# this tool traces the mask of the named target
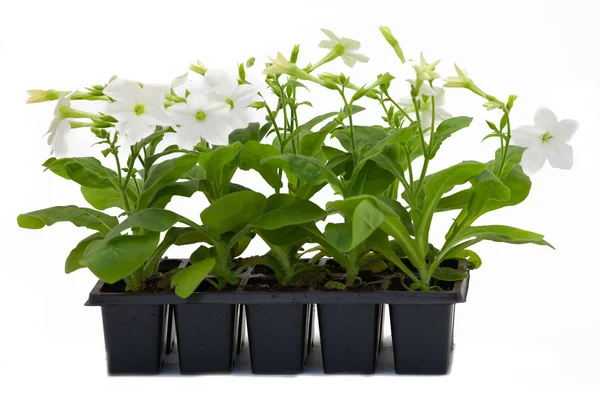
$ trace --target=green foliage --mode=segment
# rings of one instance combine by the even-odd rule
[[[208,258],[192,265],[176,273],[172,278],[171,283],[175,290],[175,292],[179,297],[186,298],[190,296],[211,271],[215,264],[215,258]]]
[[[40,229],[46,226],[50,226],[58,222],[70,222],[76,226],[95,230],[103,234],[107,233],[118,224],[118,219],[96,210],[72,206],[58,206],[22,214],[18,216],[17,221],[20,227],[31,229]]]

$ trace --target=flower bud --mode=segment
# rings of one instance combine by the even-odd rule
[[[296,45],[295,45],[292,51],[290,58],[290,62],[292,63],[296,63],[298,58],[299,50],[300,45],[298,44]]]
[[[195,64],[191,64],[189,67],[189,69],[201,75],[203,75],[206,73],[207,69],[205,65],[203,64],[198,60],[197,61]]]
[[[255,59],[256,58],[253,57],[249,58],[246,62],[245,66],[247,67],[245,68],[250,68],[254,65],[255,61]]]
[[[26,101],[27,104],[58,100],[60,92],[53,90],[27,90],[27,93],[29,96]]]
[[[379,29],[388,43],[389,43],[403,64],[405,62],[405,58],[403,54],[403,52],[398,42],[394,36],[393,35],[390,28],[386,26],[380,26]]]

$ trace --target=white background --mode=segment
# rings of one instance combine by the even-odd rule
[[[600,399],[600,266],[597,258],[599,121],[598,26],[596,6],[594,1],[359,1],[175,1],[52,1],[1,2],[0,8],[0,114],[2,118],[0,167],[1,281],[0,398],[19,399],[56,395],[64,399],[191,398],[303,399],[308,397],[364,398],[368,396],[470,399],[571,397],[581,399]],[[445,75],[453,75],[452,62],[468,68],[471,77],[487,91],[504,100],[511,92],[520,95],[513,114],[513,125],[531,124],[537,107],[544,105],[554,110],[560,118],[576,118],[582,125],[572,141],[575,151],[575,167],[569,172],[546,167],[533,177],[533,190],[524,204],[487,215],[481,223],[509,224],[543,233],[557,249],[484,243],[476,247],[485,264],[473,274],[468,302],[457,307],[454,368],[451,375],[440,377],[373,376],[271,378],[242,376],[111,378],[106,375],[100,309],[82,307],[95,280],[87,270],[64,276],[63,262],[70,249],[87,233],[63,224],[36,232],[17,228],[16,214],[56,205],[86,205],[76,185],[41,170],[49,151],[42,137],[51,118],[52,104],[25,105],[25,89],[73,89],[106,82],[113,73],[147,82],[166,82],[185,71],[188,64],[199,58],[208,66],[235,68],[235,63],[254,55],[258,61],[252,72],[256,77],[268,55],[288,54],[295,42],[302,45],[300,63],[318,60],[325,52],[316,46],[323,37],[321,26],[362,42],[361,52],[372,60],[349,71],[339,60],[324,69],[330,72],[346,72],[360,85],[387,70],[398,77],[397,94],[408,76],[376,28],[382,24],[390,26],[410,58],[424,48],[427,60],[444,59],[438,69]],[[487,132],[483,118],[497,117],[480,107],[481,100],[456,90],[448,92],[448,110],[455,115],[468,114],[478,118],[471,127],[445,144],[432,166],[434,170],[465,159],[489,160],[498,143],[480,141]],[[171,204],[182,213],[197,219],[204,201],[200,195]],[[329,94],[315,88],[310,99],[321,113],[340,107]],[[434,240],[443,237],[451,216],[441,216],[434,221]],[[376,111],[362,116],[363,122],[378,123]],[[189,249],[173,249],[171,256],[185,256]],[[83,131],[75,131],[75,140],[90,140]],[[325,192],[316,197],[321,204],[327,200]],[[247,186],[254,175],[241,177]],[[264,251],[258,243],[249,252]]]

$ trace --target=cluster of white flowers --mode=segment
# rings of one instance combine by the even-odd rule
[[[171,127],[176,131],[175,138],[178,145],[182,148],[191,149],[203,139],[214,145],[228,145],[228,135],[232,130],[247,127],[250,121],[250,105],[257,93],[256,87],[248,83],[240,84],[225,72],[220,70],[207,70],[204,76],[198,75],[197,80],[188,80],[187,74],[178,77],[169,85],[141,84],[136,81],[120,78],[112,79],[102,91],[108,100],[101,114],[85,113],[71,108],[71,98],[76,92],[59,94],[53,118],[47,133],[52,155],[63,157],[68,155],[68,141],[66,136],[72,127],[92,126],[94,124],[76,122],[72,117],[100,117],[107,115],[117,120],[115,129],[119,134],[119,140],[129,145],[137,142],[154,132],[157,126]],[[168,98],[172,93],[176,94],[173,101]]]
[[[191,148],[203,139],[212,144],[219,145],[228,145],[228,135],[232,130],[245,127],[249,124],[248,108],[258,90],[251,84],[239,84],[224,71],[210,69],[196,80],[187,80],[187,74],[175,79],[171,85],[141,85],[133,81],[116,79],[107,85],[104,93],[116,101],[108,104],[106,112],[118,120],[117,129],[121,135],[125,135],[129,142],[136,142],[154,131],[157,125],[172,126],[175,130],[177,143],[184,148]],[[166,98],[172,89],[181,101],[165,104]]]

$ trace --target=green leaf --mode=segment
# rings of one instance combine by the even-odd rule
[[[244,144],[249,141],[254,140],[252,141],[260,142],[266,135],[268,131],[272,125],[270,122],[266,124],[261,128],[259,123],[252,122],[245,128],[233,130],[229,135],[229,145],[238,142]]]
[[[415,231],[417,239],[421,241],[421,248],[427,246],[428,234],[433,215],[442,196],[456,186],[467,182],[482,172],[486,168],[486,164],[473,161],[465,161],[435,173],[425,178],[424,187],[423,192],[419,194],[419,201],[416,206],[420,209],[419,220]]]
[[[288,226],[273,230],[269,230],[255,229],[256,233],[268,244],[274,246],[292,246],[306,241],[308,237],[307,231],[301,226],[288,225]]]
[[[505,135],[500,133],[493,133],[485,136],[482,140],[482,142],[490,138],[499,137],[497,138],[505,139]]]
[[[80,263],[85,251],[90,244],[98,240],[103,239],[103,235],[97,232],[87,237],[78,243],[76,247],[71,251],[66,260],[65,265],[65,273],[69,274],[74,271],[85,267]]]
[[[319,131],[314,133],[311,132],[307,134],[302,136],[300,140],[300,145],[299,154],[306,156],[313,156],[319,152],[329,132],[323,132]]]
[[[229,193],[231,179],[238,167],[238,153],[243,144],[236,142],[228,146],[222,147],[200,154],[198,163],[206,170],[206,178],[212,183],[213,189],[213,194],[208,198],[216,199]]]
[[[468,275],[466,272],[452,268],[446,267],[438,267],[434,270],[433,277],[436,279],[444,281],[461,281],[465,279]]]
[[[191,197],[194,194],[199,190],[199,180],[190,180],[188,181],[178,182],[162,187],[153,194],[148,203],[148,207],[163,208],[170,202],[173,196]]]
[[[404,223],[398,214],[391,208],[377,198],[372,196],[362,195],[364,196],[357,196],[333,202],[328,205],[329,210],[337,210],[346,215],[353,215],[357,207],[364,201],[368,201],[379,209],[386,217],[380,226],[382,230],[399,242],[406,252],[408,257],[414,262],[420,261],[418,255],[414,252],[415,244]]]
[[[380,226],[385,219],[385,216],[382,211],[370,201],[367,200],[362,202],[355,208],[352,219],[352,238],[349,248],[343,249],[344,252],[349,251],[357,247],[367,240]]]
[[[172,277],[171,284],[175,289],[176,295],[182,298],[186,298],[190,296],[211,271],[215,265],[215,258],[209,258],[195,264],[193,264],[178,272]]]
[[[511,195],[511,191],[493,172],[488,169],[484,169],[478,176],[471,180],[471,184],[473,189],[471,197],[467,207],[463,208],[461,212],[455,220],[446,237],[448,239],[454,231],[463,227],[471,224],[486,211],[485,209],[488,201],[493,200],[505,201],[509,199]]]
[[[277,169],[270,165],[261,163],[263,159],[276,156],[280,154],[279,150],[273,146],[268,144],[262,144],[252,140],[245,142],[239,152],[240,169],[247,170],[253,169],[260,173],[261,175],[269,185],[275,189],[280,189],[283,185],[279,177]]]
[[[72,205],[70,206],[59,206],[35,211],[19,215],[17,221],[20,227],[30,229],[40,229],[46,226],[50,226],[58,222],[70,222],[79,227],[84,227],[95,230],[103,234],[107,233],[119,223],[117,218],[92,209],[76,207]]]
[[[288,194],[275,194],[268,198],[265,203],[265,213],[252,222],[252,226],[265,230],[275,230],[287,226],[294,225],[298,225],[325,219],[328,214],[315,204],[308,200],[296,198]]]
[[[150,169],[142,187],[140,197],[138,201],[137,209],[143,209],[149,205],[153,195],[160,189],[175,182],[180,179],[198,163],[198,154],[184,154],[186,155],[164,161],[158,164],[153,165]]]
[[[208,207],[201,213],[201,218],[206,228],[213,232],[220,234],[232,231],[237,231],[255,219],[261,214],[261,210],[265,199],[265,195],[251,191],[241,191],[226,195],[218,199]]]
[[[160,237],[159,232],[151,232],[144,235],[122,235],[107,239],[95,241],[88,246],[84,252],[84,256],[80,263],[88,268],[100,279],[108,283],[112,284],[132,274],[140,268],[149,259],[156,248]]]
[[[414,229],[413,222],[409,213],[400,202],[386,197],[376,197],[380,202],[384,204],[397,215],[400,219],[402,223],[406,228],[409,234],[414,236]]]
[[[466,259],[468,263],[468,268],[471,269],[477,269],[482,265],[482,261],[479,255],[473,251],[468,249],[466,250],[459,251],[453,254],[453,257],[459,259]]]
[[[544,240],[544,236],[540,234],[508,226],[500,225],[489,225],[487,226],[474,226],[464,229],[457,238],[456,241],[474,238],[479,241],[486,240],[497,242],[501,242],[513,244],[527,244],[529,243],[548,246],[554,248],[554,247]]]
[[[387,170],[380,167],[373,160],[368,160],[358,173],[353,175],[351,182],[348,188],[347,196],[355,196],[364,194],[368,194],[376,196],[380,195],[395,181],[395,177]]]
[[[157,208],[148,208],[130,214],[126,219],[106,234],[106,239],[110,239],[117,236],[122,232],[128,229],[135,228],[139,228],[156,232],[160,232],[165,231],[172,227],[175,223],[179,222],[183,217],[171,211]]]
[[[216,255],[216,251],[215,253],[214,247],[209,247],[202,245],[201,245],[190,255],[189,260],[190,264],[195,264],[209,258],[214,258]]]
[[[341,223],[337,224],[333,223],[328,223],[325,228],[324,235],[329,244],[333,245],[333,247],[342,252],[347,249],[352,247],[352,223]]]
[[[361,148],[365,147],[369,149],[373,147],[382,140],[385,140],[389,134],[383,127],[377,126],[362,126],[358,125],[354,127],[354,135],[356,147]],[[334,131],[333,135],[340,143],[346,151],[351,152],[352,148],[351,139],[349,134],[344,128],[339,128]]]
[[[344,189],[343,185],[338,179],[336,174],[328,167],[315,158],[305,156],[289,154],[286,154],[264,159],[262,163],[278,168],[286,168],[294,175],[303,181],[311,185],[318,185],[327,181],[337,193],[342,193]]]
[[[100,210],[104,210],[112,207],[116,207],[124,210],[123,200],[119,191],[111,187],[101,189],[82,186],[81,188],[81,192],[88,203],[96,209]]]
[[[454,133],[469,126],[472,121],[471,117],[460,116],[447,119],[440,123],[432,139],[431,144],[429,148],[430,154],[430,158],[434,158],[436,154],[444,140],[445,140],[449,137]]]
[[[90,157],[83,158],[64,158],[60,159],[52,158],[46,161],[43,165],[56,174],[66,179],[72,180],[82,186],[99,189],[114,188],[119,188],[117,173],[103,166],[97,159]]]

